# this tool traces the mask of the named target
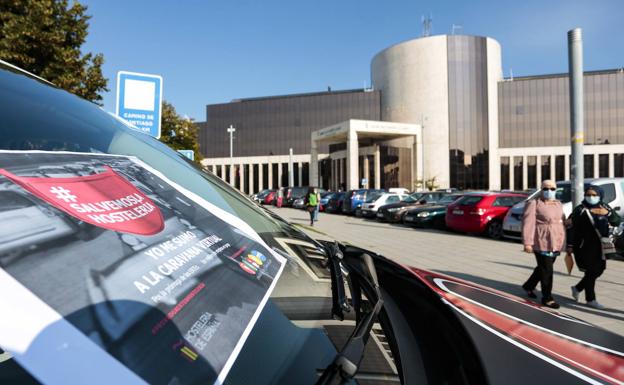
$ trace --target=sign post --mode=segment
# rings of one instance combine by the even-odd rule
[[[152,136],[160,139],[161,131],[162,97],[162,87],[163,81],[161,76],[123,71],[119,71],[117,75],[116,115],[125,120],[133,126],[139,131]]]

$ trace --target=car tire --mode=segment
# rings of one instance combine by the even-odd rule
[[[499,240],[502,238],[502,222],[499,220],[494,220],[489,223],[487,227],[486,232],[489,238]]]

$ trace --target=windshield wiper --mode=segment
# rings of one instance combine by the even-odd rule
[[[363,250],[358,250],[353,257],[348,253],[345,257],[336,242],[332,245],[326,245],[330,266],[333,300],[332,313],[334,317],[343,315],[342,311],[346,302],[346,297],[344,293],[344,282],[342,278],[341,263],[344,262],[348,266],[352,299],[356,313],[356,327],[344,346],[336,356],[330,365],[325,368],[316,384],[319,385],[344,384],[353,378],[359,369],[372,328],[383,306],[378,280],[372,257]],[[362,288],[369,301],[374,303],[369,311],[362,312],[361,307],[362,302],[361,298]]]

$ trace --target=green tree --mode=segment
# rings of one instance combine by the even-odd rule
[[[170,103],[163,101],[162,108],[161,131],[160,141],[166,144],[170,147],[176,150],[193,150],[195,161],[198,165],[203,158],[199,150],[199,130],[195,123],[190,119],[181,117]]]
[[[70,7],[68,0],[0,0],[0,59],[22,68],[49,81],[62,88],[98,104],[102,99],[101,93],[107,91],[107,79],[103,76],[101,68],[104,61],[102,54],[82,53],[81,46],[85,43],[88,31],[90,16],[85,14],[87,7],[74,0]]]

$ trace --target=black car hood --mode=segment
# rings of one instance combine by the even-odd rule
[[[417,213],[427,211],[432,211],[445,210],[447,206],[443,205],[432,204],[430,205],[425,205],[410,210],[409,213]]]

